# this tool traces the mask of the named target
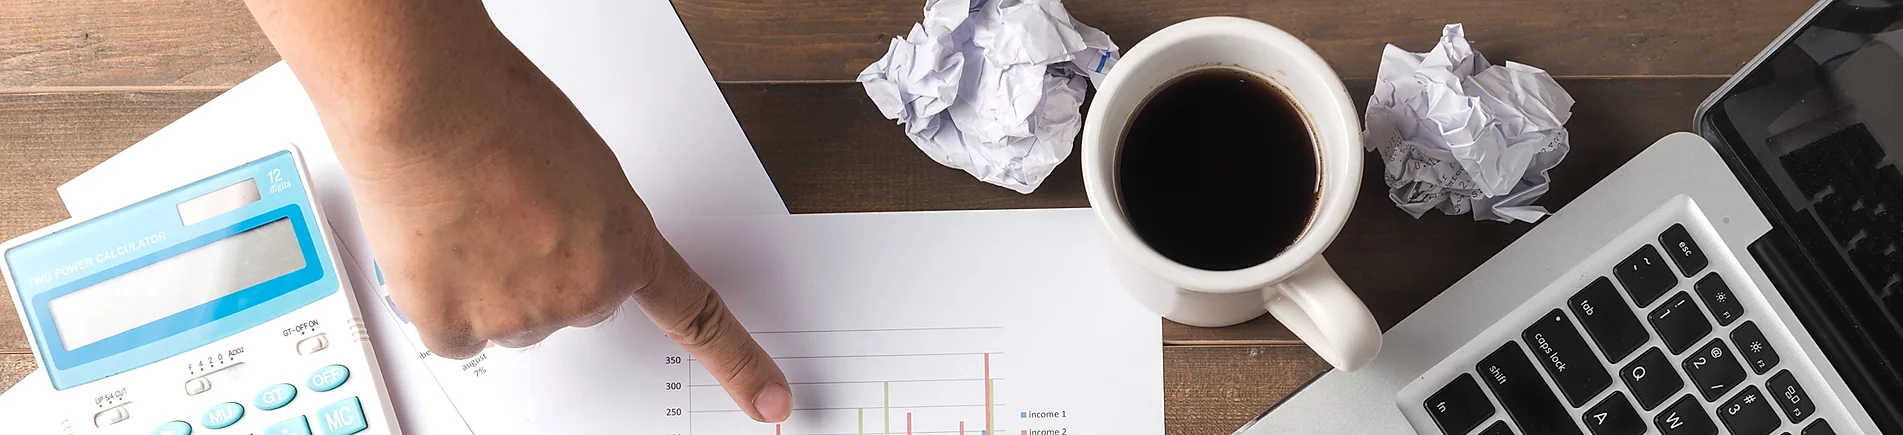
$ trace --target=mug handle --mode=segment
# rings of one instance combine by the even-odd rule
[[[1272,286],[1274,290],[1265,302],[1267,311],[1334,367],[1347,372],[1355,371],[1371,362],[1382,346],[1382,331],[1370,312],[1354,292],[1346,285],[1323,257],[1318,255],[1290,277]]]

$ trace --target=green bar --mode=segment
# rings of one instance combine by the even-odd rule
[[[994,418],[992,414],[991,410],[987,410],[986,416],[987,418],[985,435],[991,435],[996,434]],[[988,407],[994,406],[993,389],[993,381],[990,379],[986,379],[986,402]]]
[[[890,386],[889,382],[883,382],[884,396],[884,417],[885,435],[891,435],[890,422]]]
[[[864,408],[860,408],[858,411],[858,435],[864,435]]]

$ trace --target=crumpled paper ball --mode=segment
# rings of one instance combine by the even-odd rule
[[[894,39],[886,55],[857,76],[883,115],[904,125],[907,137],[939,164],[964,170],[980,180],[1026,194],[1038,187],[1051,171],[1069,155],[1084,120],[1080,111],[1088,83],[1101,80],[1117,60],[1117,48],[1106,34],[1075,21],[1058,0],[931,0],[926,5],[923,23],[915,24],[907,36]]]
[[[1365,116],[1364,147],[1379,152],[1386,169],[1384,175],[1392,202],[1416,218],[1433,208],[1452,216],[1472,212],[1476,220],[1534,222],[1551,213],[1534,203],[1550,187],[1547,172],[1558,164],[1570,149],[1565,124],[1570,117],[1574,101],[1544,70],[1521,64],[1491,65],[1469,46],[1460,23],[1446,26],[1440,42],[1428,53],[1412,53],[1387,45]]]

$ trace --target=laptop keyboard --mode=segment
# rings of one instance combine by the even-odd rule
[[[1840,404],[1828,397],[1810,396],[1820,382],[1812,365],[1794,363],[1784,356],[1796,345],[1754,288],[1742,278],[1731,255],[1710,255],[1698,240],[1716,241],[1718,236],[1694,237],[1695,229],[1668,219],[1669,227],[1631,230],[1641,234],[1618,239],[1643,241],[1605,247],[1610,264],[1586,270],[1580,285],[1552,285],[1403,390],[1399,401],[1421,434],[1698,435],[1835,434],[1816,400]],[[1750,301],[1738,293],[1742,290],[1751,290]]]

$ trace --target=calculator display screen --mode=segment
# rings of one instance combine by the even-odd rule
[[[47,305],[62,345],[70,351],[185,311],[304,268],[306,263],[299,236],[289,218],[281,218],[50,300]],[[195,322],[208,323],[218,318],[207,316]]]

